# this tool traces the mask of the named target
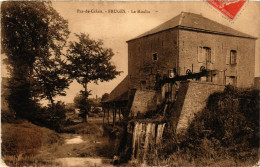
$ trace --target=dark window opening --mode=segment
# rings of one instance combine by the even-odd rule
[[[229,50],[231,51],[227,54],[226,59],[226,64],[229,65],[235,65],[237,62],[237,51],[235,50]]]
[[[153,56],[153,61],[157,61],[158,60],[157,53],[154,53]]]
[[[236,76],[227,76],[226,79],[226,85],[229,85],[236,86]]]

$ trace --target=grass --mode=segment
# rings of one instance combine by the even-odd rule
[[[89,123],[86,122],[82,123],[74,125],[68,126],[63,128],[62,133],[66,133],[81,134],[93,134],[101,136],[103,135],[103,129],[102,124],[90,123]]]
[[[57,133],[47,128],[40,127],[33,124],[27,121],[23,120],[19,120],[14,123],[2,123],[2,157],[5,163],[9,166],[57,166],[61,165],[57,162],[57,158],[78,157],[106,157],[110,159],[113,155],[114,147],[114,142],[109,140],[108,136],[103,137],[103,127],[98,124],[94,123],[84,123],[67,127],[66,131],[71,133]],[[69,139],[73,138],[79,134],[85,142],[78,144],[65,144],[65,139]]]
[[[53,147],[53,145],[62,144],[63,140],[57,133],[51,130],[37,126],[27,121],[23,120],[18,120],[11,124],[9,123],[2,123],[2,157],[6,164],[10,166],[21,166],[33,164],[37,166],[43,165],[46,166],[55,166],[55,164],[50,156],[48,159],[43,160],[41,157],[37,157],[37,154],[41,152],[43,148]]]

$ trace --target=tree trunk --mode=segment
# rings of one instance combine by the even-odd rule
[[[115,126],[115,109],[114,108],[112,109],[113,115],[113,126]]]
[[[121,124],[121,108],[119,108],[119,121]]]
[[[109,115],[110,107],[108,103],[108,105],[108,125],[109,123]]]
[[[49,101],[51,102],[51,106],[53,109],[54,105],[54,101],[52,97],[50,96],[49,97]]]
[[[85,118],[85,122],[88,122],[88,108],[87,104],[88,106],[87,101],[87,97],[88,99],[87,95],[88,97],[87,88],[87,84],[86,82],[84,87],[85,89],[84,93],[85,99],[85,114],[86,112]]]
[[[103,111],[103,125],[104,127],[105,115],[105,107],[104,106],[102,107]]]

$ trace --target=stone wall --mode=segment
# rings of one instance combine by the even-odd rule
[[[254,82],[254,88],[258,90],[260,90],[260,77],[255,77]]]
[[[168,70],[172,69],[176,67],[176,61],[178,52],[177,39],[178,29],[172,29],[148,36],[133,40],[128,42],[128,74],[130,78],[130,87],[132,88],[141,89],[141,82],[146,83],[142,88],[150,88],[155,86],[155,76],[158,70],[161,76],[168,75]],[[157,59],[155,62],[153,59],[153,54],[157,54]]]
[[[176,68],[178,75],[185,75],[187,68],[194,72],[199,72],[201,66],[203,66],[210,70],[216,70],[207,80],[217,84],[222,84],[224,85],[233,81],[235,86],[242,88],[254,87],[255,59],[255,40],[251,39],[231,36],[199,32],[177,29],[168,30],[148,36],[133,40],[128,42],[128,73],[131,81],[129,87],[138,89],[143,88],[150,88],[154,86],[155,80],[155,75],[158,70],[161,75],[168,75],[168,71]],[[198,54],[202,52],[198,50],[201,47],[206,47],[211,49],[211,59],[209,63],[198,61]],[[227,55],[230,55],[231,50],[237,53],[235,65],[226,64]],[[157,60],[153,62],[153,54],[157,53]],[[141,82],[146,84],[141,86]]]
[[[222,85],[218,85],[207,82],[187,81],[183,81],[185,82],[181,82],[180,91],[177,98],[177,106],[180,106],[179,107],[175,107],[175,111],[174,110],[171,112],[180,112],[181,113],[177,114],[179,118],[174,120],[174,121],[178,120],[176,131],[177,134],[181,134],[187,130],[191,122],[193,121],[195,114],[199,113],[202,109],[206,107],[207,100],[210,95],[215,92],[219,91],[223,91],[225,87]],[[177,109],[179,108],[179,111]]]
[[[179,30],[179,67],[180,75],[185,75],[187,69],[193,70],[193,72],[199,72],[201,66],[207,66],[207,69],[214,70],[218,71],[213,75],[212,79],[214,83],[219,84],[226,84],[230,76],[235,77],[236,86],[242,88],[248,88],[254,85],[255,59],[255,40],[246,38],[236,37],[224,35],[220,35],[208,33],[197,32],[184,30]],[[205,62],[198,61],[198,57],[199,47],[207,47],[211,49],[211,62],[206,64]],[[237,52],[236,64],[232,65],[226,63],[226,56],[230,54],[231,49]]]

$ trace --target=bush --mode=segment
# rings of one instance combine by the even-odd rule
[[[94,108],[92,112],[92,113],[96,113],[97,114],[103,111],[99,108],[95,107]]]
[[[16,118],[15,115],[15,113],[10,110],[5,108],[4,110],[2,107],[1,112],[1,122],[4,123],[2,122],[9,123],[14,122]]]
[[[189,135],[195,138],[199,139],[207,137],[209,139],[214,139],[219,141],[221,146],[236,149],[236,151],[249,150],[256,147],[258,148],[259,146],[259,91],[244,91],[236,90],[233,88],[227,87],[223,93],[216,93],[211,95],[208,100],[206,109],[202,111],[200,115],[198,115],[189,130]]]
[[[98,115],[98,117],[103,117],[104,115],[104,113],[103,112],[99,112]]]
[[[98,124],[84,122],[84,123],[74,125],[63,128],[62,131],[64,133],[68,133],[85,134],[96,134],[98,136],[102,136],[103,134],[103,127],[100,125],[96,125]]]
[[[49,105],[46,107],[40,108],[37,110],[35,112],[33,119],[29,120],[36,124],[42,126],[52,129],[58,132],[60,132],[65,125],[66,121],[66,114],[65,114],[67,111],[66,107],[64,103],[60,101],[59,101],[53,105],[54,106]]]
[[[239,90],[229,86],[228,85],[224,91],[212,94],[208,99],[206,108],[196,116],[194,120],[191,124],[186,135],[181,137],[176,135],[175,137],[174,128],[170,126],[164,130],[164,146],[160,153],[165,158],[175,158],[175,161],[179,161],[176,158],[181,157],[183,163],[196,161],[196,165],[208,166],[211,163],[216,163],[217,161],[230,160],[231,165],[236,165],[246,163],[247,166],[254,164],[258,161],[259,137],[259,91],[255,90]],[[173,140],[167,140],[171,138]],[[171,154],[171,157],[167,156]]]

